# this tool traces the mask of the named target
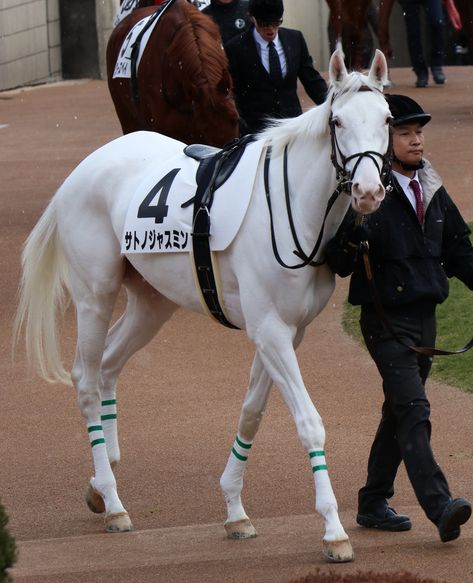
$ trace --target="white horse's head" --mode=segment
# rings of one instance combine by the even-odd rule
[[[390,127],[391,113],[382,92],[388,77],[388,69],[385,57],[381,51],[377,50],[368,75],[355,72],[348,73],[343,60],[343,53],[338,49],[332,55],[329,66],[331,89],[329,97],[331,104],[332,159],[339,176],[351,184],[352,205],[355,211],[364,214],[372,213],[378,208],[385,195],[382,174],[386,171],[390,153]]]

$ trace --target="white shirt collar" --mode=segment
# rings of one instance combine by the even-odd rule
[[[420,183],[419,177],[418,176],[418,172],[416,171],[415,175],[411,178],[394,170],[393,169],[393,173],[398,182],[403,189],[405,191],[411,181],[415,179],[416,180]]]
[[[422,193],[422,187],[421,183],[419,179],[418,172],[416,171],[415,175],[411,178],[404,175],[394,170],[393,169],[393,174],[401,187],[406,196],[410,202],[414,209],[416,209],[416,199],[411,187],[409,185],[412,180],[418,180]]]

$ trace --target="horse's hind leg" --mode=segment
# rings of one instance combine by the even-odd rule
[[[124,282],[127,291],[127,302],[125,312],[111,329],[107,337],[101,368],[102,415],[106,437],[107,450],[112,468],[120,461],[120,453],[117,434],[116,394],[116,385],[119,374],[132,355],[148,344],[165,322],[170,318],[177,308],[176,304],[169,301],[144,280],[129,264]]]
[[[153,288],[128,264],[127,272],[124,282],[127,289],[127,303],[125,311],[108,333],[101,369],[101,418],[108,456],[112,469],[116,466],[120,459],[117,425],[116,394],[116,385],[119,374],[131,356],[146,345],[155,335],[160,328],[171,316],[178,307],[165,298]],[[86,500],[89,507],[93,512],[101,513],[105,510],[103,501],[99,493],[95,489],[91,480],[86,495]],[[107,530],[111,531],[120,529],[114,527],[114,517],[106,516]]]
[[[113,516],[115,520],[120,522],[120,530],[131,530],[131,524],[127,513],[118,496],[116,481],[108,457],[101,417],[100,369],[110,320],[123,277],[123,268],[119,256],[115,256],[112,250],[101,249],[102,255],[89,270],[81,268],[71,272],[72,292],[77,310],[77,341],[76,356],[71,375],[77,394],[80,410],[86,421],[92,452],[95,474],[91,481],[93,488],[103,501],[103,507],[108,516]],[[88,275],[88,280],[84,278],[84,273]]]

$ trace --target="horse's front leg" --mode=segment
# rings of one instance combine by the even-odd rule
[[[256,531],[245,511],[241,499],[244,472],[254,438],[258,430],[268,399],[273,380],[267,373],[257,352],[251,370],[249,386],[242,408],[239,421],[237,434],[224,471],[220,480],[220,484],[227,506],[227,519],[225,523],[225,529],[229,538],[238,539],[251,538],[256,536]]]
[[[310,398],[303,381],[293,345],[294,329],[286,325],[276,316],[270,315],[259,325],[254,338],[259,353],[266,370],[280,390],[293,416],[300,439],[309,456],[315,483],[315,507],[325,520],[325,533],[323,539],[324,554],[327,560],[333,562],[346,562],[354,559],[353,551],[347,535],[339,519],[337,502],[330,481],[325,455],[325,430],[320,416]]]
[[[225,526],[228,537],[235,539],[251,538],[256,536],[256,530],[247,515],[242,504],[241,497],[244,473],[253,442],[260,425],[268,400],[273,381],[265,369],[258,352],[256,352],[251,370],[249,386],[242,408],[236,437],[225,469],[221,478],[220,483],[227,505],[227,519]],[[298,346],[303,338],[305,329],[301,328],[294,338],[294,349]]]

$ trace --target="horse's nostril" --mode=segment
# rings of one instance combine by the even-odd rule
[[[366,199],[383,200],[385,193],[385,189],[381,183],[377,183],[361,185],[359,181],[352,184],[352,194],[359,199]]]

